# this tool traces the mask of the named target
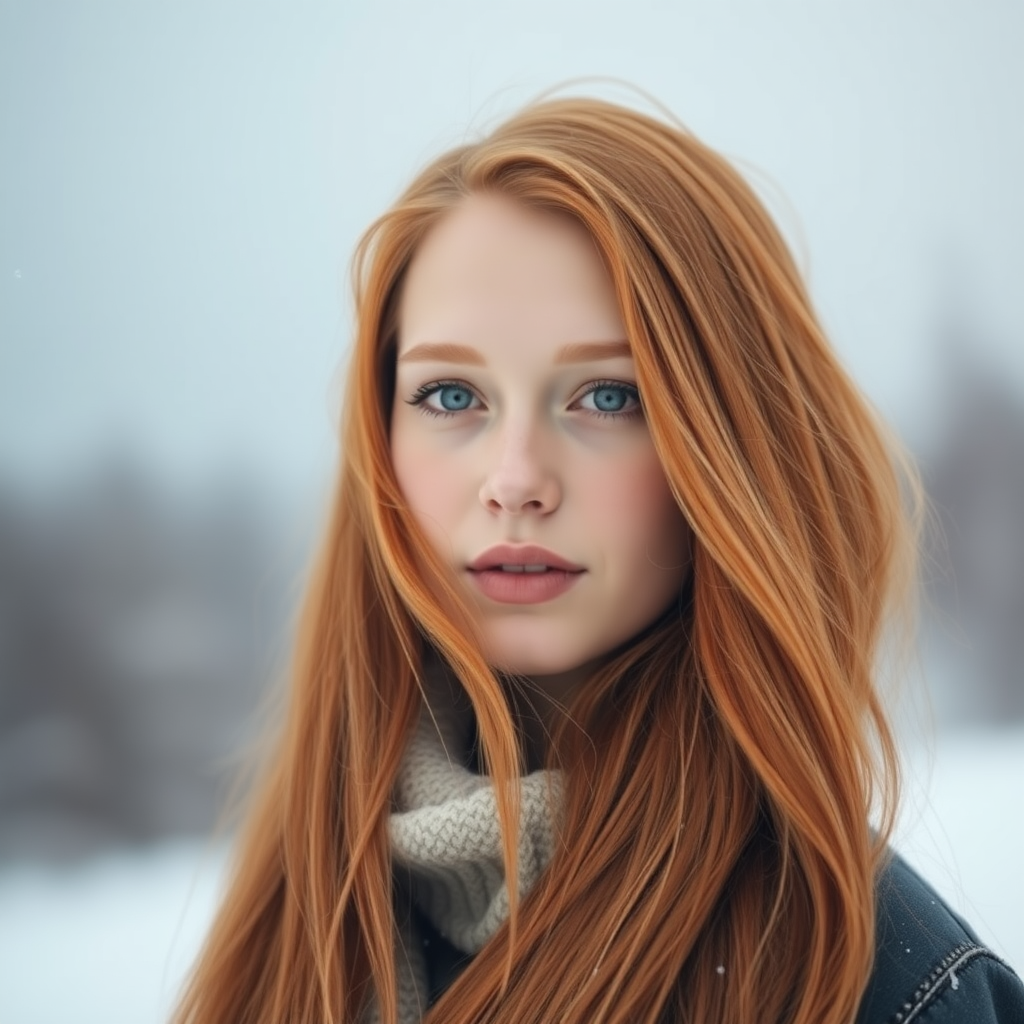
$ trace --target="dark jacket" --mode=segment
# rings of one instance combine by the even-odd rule
[[[982,944],[971,928],[901,859],[894,857],[879,880],[876,922],[876,954],[874,967],[855,1024],[1024,1024],[1024,986],[1010,967]]]

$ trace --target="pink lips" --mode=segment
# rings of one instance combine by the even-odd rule
[[[571,563],[545,548],[535,545],[518,545],[502,544],[489,548],[476,558],[468,567],[473,571],[482,571],[499,567],[503,565],[543,565],[547,567],[577,573],[584,571],[584,567]]]
[[[542,603],[556,598],[573,586],[585,571],[583,567],[570,562],[547,549],[534,545],[498,545],[485,551],[468,566],[471,578],[479,590],[490,599],[503,603],[518,604]]]

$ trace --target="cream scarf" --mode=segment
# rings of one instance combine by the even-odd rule
[[[476,954],[508,917],[508,896],[494,789],[488,777],[476,774],[464,766],[472,720],[468,707],[459,707],[444,685],[434,685],[400,769],[389,827],[394,864],[410,873],[413,899],[418,908],[453,946],[467,954]],[[557,771],[536,771],[521,779],[520,831],[518,849],[518,890],[521,898],[527,894],[552,858],[555,841],[554,814],[561,803],[562,779]],[[427,1009],[429,986],[422,942],[411,923],[401,927],[396,943],[396,960],[399,977],[399,1022],[409,1024],[419,1021]],[[376,1005],[367,1016],[370,1023],[380,1020]]]

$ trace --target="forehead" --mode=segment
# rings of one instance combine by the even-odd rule
[[[399,350],[420,342],[454,341],[482,344],[540,334],[561,342],[625,336],[611,279],[596,246],[586,229],[569,215],[535,209],[500,195],[472,195],[463,200],[428,233],[411,261],[405,278],[398,312]]]

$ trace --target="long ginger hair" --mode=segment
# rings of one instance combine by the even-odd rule
[[[874,957],[874,886],[894,814],[897,760],[873,679],[883,628],[910,604],[915,545],[914,476],[827,345],[788,249],[753,191],[727,162],[678,127],[604,101],[563,99],[531,105],[478,143],[458,147],[430,164],[364,236],[355,258],[356,334],[343,411],[341,473],[328,528],[301,614],[282,735],[241,835],[233,880],[177,1014],[178,1024],[341,1024],[355,1021],[373,997],[388,1024],[397,1013],[395,926],[388,820],[398,767],[423,700],[420,682],[428,648],[447,662],[474,706],[483,765],[496,786],[509,880],[516,877],[517,780],[524,766],[509,696],[485,660],[447,569],[432,553],[397,486],[388,454],[398,306],[404,270],[427,231],[468,193],[491,192],[574,217],[588,230],[609,269],[631,345],[647,423],[673,493],[693,532],[693,573],[676,607],[601,668],[575,698],[552,748],[565,775],[562,847],[530,895],[512,894],[510,918],[426,1015],[429,1022],[503,1021],[848,1024],[854,1015]]]

